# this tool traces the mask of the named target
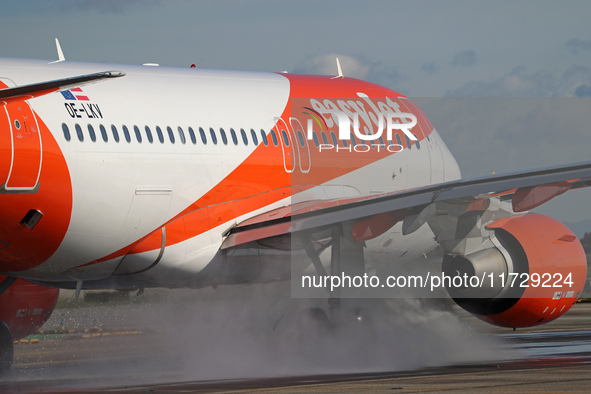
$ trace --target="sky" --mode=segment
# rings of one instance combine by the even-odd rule
[[[5,57],[57,59],[54,37],[58,37],[67,60],[132,64],[152,62],[165,66],[187,67],[193,63],[202,68],[292,72],[315,74],[336,74],[335,57],[339,57],[345,75],[377,83],[412,97],[425,111],[457,159],[465,177],[588,161],[591,141],[591,1],[462,1],[418,0],[410,1],[340,0],[289,1],[167,0],[30,0],[2,2],[0,15],[3,31],[12,33],[0,35],[0,54]],[[537,210],[563,221],[573,222],[591,218],[587,202],[591,197],[591,190],[566,193]]]

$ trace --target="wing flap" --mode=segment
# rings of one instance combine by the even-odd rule
[[[407,212],[414,212],[413,208],[425,207],[435,202],[461,202],[470,203],[497,197],[507,201],[518,194],[518,207],[537,206],[566,191],[591,185],[591,161],[567,166],[534,170],[523,172],[460,180],[403,191],[344,199],[309,202],[304,204],[281,208],[281,213],[276,215],[271,212],[250,219],[235,226],[229,230],[221,248],[224,249],[267,238],[303,231],[321,230],[340,223],[346,222],[363,223],[357,226],[372,226],[371,218],[388,213],[392,215],[387,221],[394,223],[403,219]],[[552,191],[541,196],[532,196],[530,190],[542,190],[541,185]],[[359,239],[368,239],[366,235],[360,233]],[[380,228],[384,225],[375,223],[373,228]],[[372,230],[371,235],[380,230]]]

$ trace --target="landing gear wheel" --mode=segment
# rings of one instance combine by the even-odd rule
[[[315,307],[305,309],[300,312],[298,318],[298,326],[299,332],[305,332],[314,338],[322,336],[329,332],[331,328],[330,321],[326,313],[322,308]]]
[[[12,364],[14,353],[13,339],[10,331],[8,327],[4,322],[0,322],[0,376],[6,374],[10,369]]]
[[[371,322],[370,316],[361,308],[356,307],[354,308],[342,308],[336,311],[333,318],[338,325],[343,325],[359,327],[369,327]]]

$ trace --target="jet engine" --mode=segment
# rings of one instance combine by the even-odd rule
[[[459,306],[486,322],[503,327],[529,327],[549,322],[563,315],[578,299],[584,287],[587,269],[586,257],[582,247],[576,236],[562,223],[540,214],[528,214],[498,219],[485,227],[494,232],[493,242],[495,247],[478,251],[467,255],[446,254],[443,261],[443,273],[449,277],[478,278],[471,282],[458,280],[454,282],[450,280],[446,285],[449,294]]]
[[[0,288],[4,292],[0,292],[0,373],[7,371],[12,364],[13,352],[13,340],[20,339],[33,333],[45,323],[51,315],[57,302],[59,290],[31,283],[21,279],[17,279],[0,276]]]

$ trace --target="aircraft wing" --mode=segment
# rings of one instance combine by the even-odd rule
[[[403,219],[403,234],[411,233],[423,224],[435,212],[429,207],[434,207],[433,203],[443,201],[473,204],[475,210],[482,210],[490,198],[498,197],[502,200],[512,200],[513,211],[522,212],[532,209],[571,189],[591,186],[591,161],[566,166],[541,169],[469,179],[464,179],[402,191],[360,197],[318,201],[296,204],[263,214],[240,223],[229,230],[221,248],[225,249],[268,238],[304,231],[320,230],[344,222],[354,222],[353,235],[356,241],[367,240],[379,235],[381,227],[384,231]]]
[[[104,79],[121,77],[125,75],[125,73],[117,71],[106,71],[96,73],[61,79],[58,80],[48,81],[32,84],[0,89],[0,100],[8,100],[29,99],[45,95],[45,94],[93,83]]]

